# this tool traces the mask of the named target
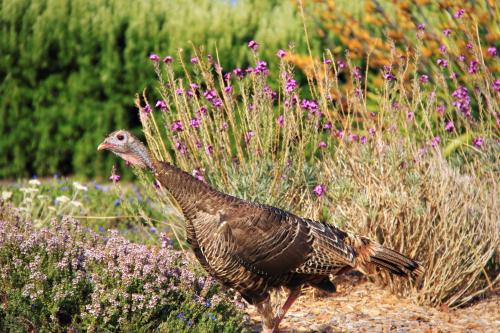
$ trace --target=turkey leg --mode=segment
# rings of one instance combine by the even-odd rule
[[[290,308],[299,296],[300,296],[301,292],[301,287],[290,289],[287,299],[278,313],[275,319],[274,320],[274,327],[277,333],[280,322],[283,320],[283,319]]]

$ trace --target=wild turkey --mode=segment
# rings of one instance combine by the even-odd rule
[[[329,274],[338,275],[354,269],[367,273],[378,267],[397,275],[410,277],[422,273],[422,267],[415,261],[397,252],[384,247],[364,237],[349,234],[330,224],[299,217],[289,212],[270,206],[249,202],[220,192],[173,165],[152,158],[146,146],[124,129],[112,133],[98,146],[98,150],[109,150],[136,166],[150,169],[158,180],[172,195],[178,203],[186,219],[187,240],[199,261],[206,271],[226,286],[236,289],[246,301],[255,306],[263,318],[263,332],[277,332],[279,324],[292,304],[300,294],[302,286],[307,285],[331,292],[335,291],[335,286],[329,279]],[[279,313],[274,317],[270,302],[269,290],[285,286],[289,291],[289,295]]]

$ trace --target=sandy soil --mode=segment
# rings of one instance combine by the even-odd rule
[[[446,311],[414,304],[410,300],[401,298],[374,284],[362,280],[360,281],[344,281],[337,285],[338,292],[330,296],[316,296],[311,292],[307,292],[298,299],[286,316],[280,327],[282,333],[307,332],[397,332],[424,332],[428,333],[447,332],[467,332],[496,333],[500,332],[500,293],[494,294],[468,307],[455,310]],[[259,332],[261,328],[260,319],[253,307],[249,306],[247,310],[250,316],[253,332]]]

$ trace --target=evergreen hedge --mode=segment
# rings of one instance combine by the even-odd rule
[[[249,63],[251,55],[245,44],[253,38],[261,43],[261,58],[272,62],[277,48],[285,48],[292,40],[300,50],[304,50],[301,24],[292,2],[257,0],[252,1],[176,0],[0,0],[0,150],[0,178],[50,174],[57,173],[70,174],[74,173],[89,177],[108,173],[112,162],[110,154],[95,154],[96,146],[109,131],[118,128],[138,128],[137,114],[133,105],[133,96],[146,87],[152,87],[155,77],[147,55],[152,52],[177,57],[177,50],[181,47],[187,60],[192,54],[190,42],[214,54],[216,45],[223,67],[229,69]]]

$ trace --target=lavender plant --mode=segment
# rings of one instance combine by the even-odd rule
[[[389,280],[386,276],[377,277],[394,289],[427,304],[457,306],[492,288],[499,279],[496,253],[499,240],[498,202],[495,196],[499,114],[497,81],[482,61],[475,64],[473,71],[466,67],[459,69],[470,74],[464,78],[454,74],[448,79],[446,58],[434,72],[419,73],[420,52],[413,57],[400,57],[394,52],[379,74],[386,84],[379,91],[367,85],[369,73],[346,58],[336,60],[329,51],[321,63],[314,61],[307,86],[300,87],[287,55],[294,50],[276,50],[280,63],[279,78],[270,78],[267,63],[259,59],[260,44],[250,40],[248,47],[255,60],[253,68],[225,68],[214,56],[194,53],[191,63],[184,64],[182,52],[175,57],[151,57],[159,81],[157,102],[150,102],[146,95],[136,100],[146,139],[156,158],[174,163],[198,178],[234,195],[291,210],[302,215],[343,225],[361,234],[366,234],[422,261],[428,271],[418,285]],[[171,65],[176,57],[185,71],[183,76],[175,76]],[[483,59],[480,47],[471,46],[474,58]],[[476,89],[469,91],[462,83],[463,78]],[[144,184],[149,185],[153,181],[140,173]],[[156,195],[158,201],[168,205],[164,195]],[[181,229],[181,219],[171,225]]]
[[[2,269],[0,275],[0,331],[23,332],[36,330],[47,331],[124,331],[145,332],[171,330],[178,332],[239,331],[243,329],[242,315],[225,295],[219,293],[219,286],[210,278],[196,272],[182,253],[172,249],[170,240],[164,234],[160,235],[160,246],[148,246],[131,243],[113,231],[96,233],[84,228],[73,218],[53,219],[50,226],[39,229],[34,227],[32,221],[23,218],[2,200],[0,204],[0,265]]]

